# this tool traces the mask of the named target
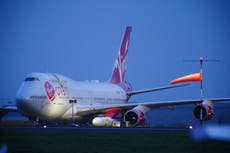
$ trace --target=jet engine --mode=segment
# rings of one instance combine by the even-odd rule
[[[194,108],[193,113],[193,114],[195,118],[200,120],[201,121],[205,121],[209,120],[213,117],[214,113],[212,106],[208,106],[210,105],[203,103],[198,105]]]
[[[132,127],[137,126],[143,124],[145,120],[144,115],[145,114],[141,111],[137,109],[133,109],[128,111],[124,114],[124,121],[128,123],[130,127],[131,126]]]

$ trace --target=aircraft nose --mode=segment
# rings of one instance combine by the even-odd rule
[[[31,88],[30,90],[29,86],[24,83],[23,82],[19,89],[17,93],[16,98],[17,105],[19,105],[20,106],[25,104],[27,100],[28,101],[30,98],[30,94]]]
[[[33,116],[35,111],[36,113],[36,103],[34,99],[32,99],[34,91],[37,92],[36,87],[30,84],[24,83],[23,82],[19,89],[16,96],[16,103],[18,110],[22,113],[27,116],[31,116],[31,113]]]
[[[34,108],[33,103],[30,98],[30,95],[21,89],[17,94],[16,99],[16,104],[19,111],[23,114],[27,116],[30,116],[32,112],[33,113],[34,112]]]

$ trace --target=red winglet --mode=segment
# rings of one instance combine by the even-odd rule
[[[202,79],[202,74],[200,73],[195,73],[193,74],[181,77],[171,81],[170,83],[172,84],[184,82],[190,82],[201,81]]]

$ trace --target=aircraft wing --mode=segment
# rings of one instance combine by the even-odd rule
[[[203,102],[204,101],[210,101],[214,103],[219,102],[230,101],[230,98],[212,98],[208,99],[202,100],[201,99],[185,100],[171,101],[167,101],[151,102],[137,103],[138,105],[142,105],[152,108],[160,107],[165,106],[172,106],[179,105],[194,104],[198,104]]]
[[[157,108],[167,106],[165,107],[170,106],[182,105],[191,104],[198,104],[203,102],[204,101],[211,101],[212,103],[228,101],[230,102],[230,98],[209,98],[211,99],[199,100],[201,99],[186,100],[168,101],[149,102],[133,103],[119,104],[101,105],[92,105],[89,109],[89,107],[82,106],[78,106],[78,109],[82,110],[76,114],[81,115],[87,115],[92,113],[92,112],[96,114],[100,114],[105,113],[106,110],[113,108],[117,108],[123,110],[128,110],[134,108],[138,106],[143,106],[151,109],[152,108]]]
[[[12,99],[7,99],[1,98],[0,101],[0,111],[4,111],[2,110],[7,111],[17,111],[17,109],[15,101]]]
[[[0,112],[1,110],[8,111],[18,111],[17,108],[17,106],[12,105],[10,106],[6,106],[0,107]]]
[[[10,105],[8,106],[0,106],[0,120],[1,122],[2,117],[8,113],[8,112],[13,111],[18,111],[16,106],[14,105]]]
[[[130,95],[142,94],[143,93],[156,91],[168,89],[180,87],[187,86],[191,84],[181,84],[179,85],[173,85],[161,87],[156,88],[152,88],[143,90],[131,91],[126,94],[129,95],[132,96]]]
[[[0,119],[1,121],[2,117],[10,111],[18,111],[16,106],[14,102],[12,101],[14,100],[8,99],[0,99],[0,105],[1,103],[0,108]]]

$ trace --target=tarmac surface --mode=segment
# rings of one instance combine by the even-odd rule
[[[0,127],[0,130],[24,130],[41,131],[51,131],[49,132],[56,131],[63,131],[85,132],[135,132],[160,133],[188,133],[190,130],[187,128],[156,128],[152,127],[144,128],[104,128],[86,127],[59,127],[61,126],[55,127],[24,127],[19,126],[15,127]]]

